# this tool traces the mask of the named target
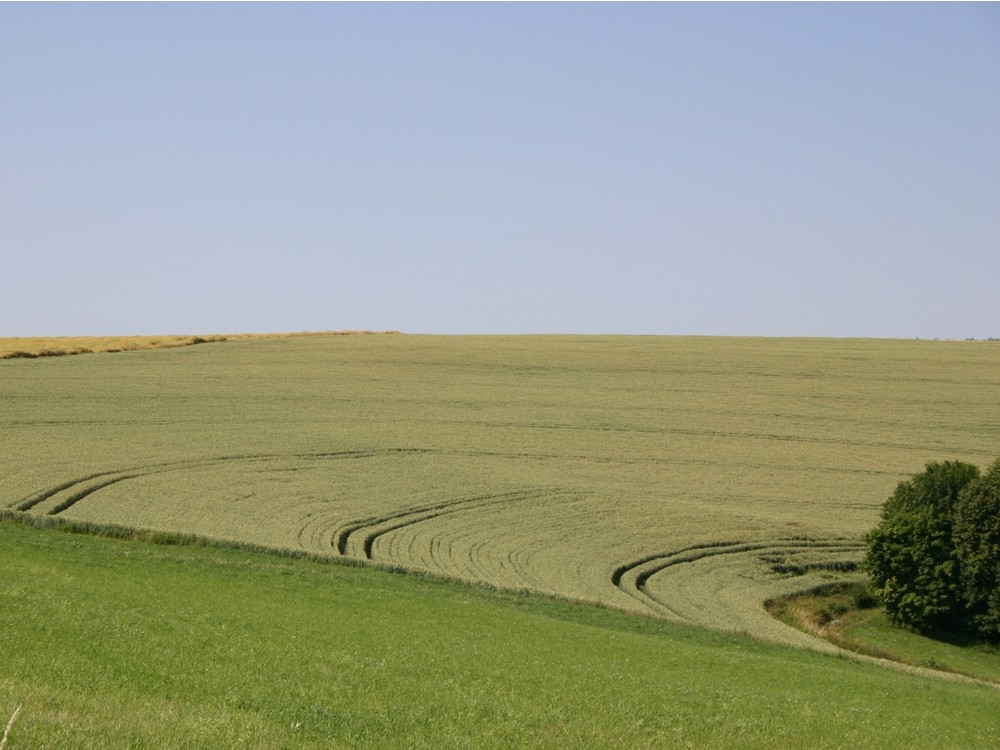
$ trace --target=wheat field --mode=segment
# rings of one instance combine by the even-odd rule
[[[4,360],[0,364],[3,411],[0,417],[0,509],[72,522],[155,530],[361,561],[507,589],[528,590],[801,645],[819,643],[769,618],[763,600],[850,575],[862,556],[861,540],[896,483],[932,460],[962,459],[983,466],[1000,455],[1000,346],[993,342],[597,336],[315,336],[230,339],[198,346],[82,357]]]

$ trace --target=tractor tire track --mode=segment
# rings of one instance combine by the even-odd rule
[[[653,577],[677,567],[713,557],[746,555],[751,554],[764,558],[817,550],[849,554],[860,552],[865,546],[856,540],[844,539],[819,540],[800,538],[789,538],[758,541],[723,541],[702,545],[695,545],[663,553],[649,555],[623,564],[615,568],[611,575],[611,583],[617,588],[656,612],[672,618],[693,622],[697,620],[684,612],[677,604],[651,592],[648,585]],[[830,563],[818,562],[811,567],[827,567]],[[807,561],[804,567],[810,567]]]
[[[400,454],[416,454],[432,452],[421,448],[391,448],[385,449],[288,453],[266,453],[231,455],[208,458],[166,462],[102,471],[69,480],[53,487],[41,490],[17,502],[14,506],[18,511],[50,515],[57,515],[105,487],[130,479],[176,471],[210,468],[238,462],[270,462],[286,460],[313,460],[320,461],[346,459],[359,459]]]
[[[354,520],[340,527],[333,537],[333,546],[337,553],[344,556],[355,556],[370,560],[374,560],[374,546],[380,537],[416,524],[460,512],[477,509],[481,507],[533,499],[551,494],[551,490],[538,489],[480,494],[464,498],[452,499],[404,509],[390,513]]]
[[[106,471],[92,474],[65,482],[50,488],[39,491],[25,498],[14,505],[15,509],[22,512],[28,512],[40,504],[59,493],[91,480],[120,473],[117,471]]]

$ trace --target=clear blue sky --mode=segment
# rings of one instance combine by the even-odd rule
[[[432,333],[627,333],[979,338],[1000,335],[1000,4],[217,4],[2,4],[0,12],[0,336],[256,332],[339,329],[388,329]]]

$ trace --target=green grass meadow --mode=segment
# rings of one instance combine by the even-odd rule
[[[193,546],[162,546],[0,524],[0,714],[24,705],[7,748],[567,748],[836,748],[984,748],[1000,740],[1000,691],[760,642],[750,638],[582,605],[495,592],[363,568]]]
[[[892,625],[882,610],[873,610],[866,612],[854,612],[844,619],[843,636],[894,660],[908,662],[915,665],[970,676],[1000,684],[1000,649],[994,644],[958,644],[923,636]]]
[[[779,619],[805,631],[816,635],[853,652],[912,666],[962,675],[1000,685],[1000,644],[949,641],[923,635],[891,624],[883,609],[872,599],[859,607],[857,600],[851,593],[852,586],[859,588],[866,598],[871,596],[865,581],[854,584],[835,584],[826,590],[813,591],[769,602],[769,609]]]
[[[859,662],[768,615],[763,602],[856,575],[864,535],[898,482],[935,460],[962,460],[985,466],[1000,456],[1000,344],[990,342],[600,336],[252,336],[156,350],[0,360],[0,596],[0,726],[23,703],[6,748],[235,747],[985,747],[1000,744],[1000,689]],[[108,531],[145,538],[202,540],[208,544],[168,545],[76,534],[36,525]]]

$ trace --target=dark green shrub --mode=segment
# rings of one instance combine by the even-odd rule
[[[847,593],[850,598],[852,607],[859,610],[872,609],[879,605],[879,600],[867,583],[863,582],[851,583],[847,588]]]

